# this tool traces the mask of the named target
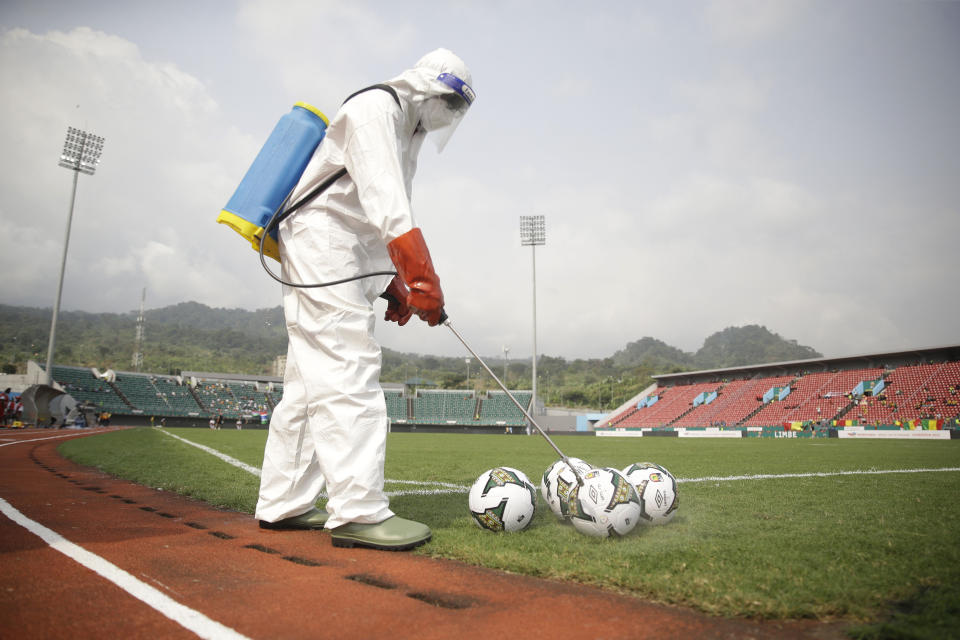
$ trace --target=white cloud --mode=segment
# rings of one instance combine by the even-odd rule
[[[3,228],[17,228],[22,239],[0,254],[0,267],[9,276],[2,281],[3,298],[43,306],[52,304],[70,196],[71,174],[55,165],[67,126],[78,126],[106,138],[101,162],[95,175],[79,177],[63,305],[121,312],[135,307],[142,287],[148,286],[148,300],[156,307],[181,301],[184,290],[201,296],[204,289],[190,285],[201,275],[201,264],[218,253],[228,265],[242,242],[212,223],[256,150],[254,143],[219,121],[217,104],[195,77],[171,65],[147,62],[131,42],[86,28],[40,35],[17,29],[0,35],[0,56],[4,61],[0,77],[4,92],[0,141],[5,149],[1,172]],[[179,288],[171,283],[151,283],[158,246],[165,246],[164,277],[179,273],[184,282]]]
[[[248,0],[240,4],[237,22],[253,47],[280,78],[282,85],[289,95],[298,99],[324,99],[323,109],[334,110],[341,100],[359,87],[383,80],[382,73],[397,74],[416,60],[406,60],[406,54],[396,63],[398,54],[404,54],[414,40],[413,19],[406,21],[389,20],[379,11],[362,3],[348,3],[331,0],[292,0],[284,3],[280,10],[274,0]],[[385,60],[393,62],[395,66],[384,70],[369,69],[372,63]]]
[[[766,96],[768,89],[762,85],[744,69],[727,65],[718,69],[710,69],[710,75],[699,79],[695,82],[689,79],[678,83],[677,94],[694,110],[703,114],[714,114],[747,116],[756,114],[766,106]]]
[[[756,323],[832,355],[957,340],[958,297],[952,295],[950,275],[960,269],[954,240],[960,232],[956,193],[957,97],[945,61],[956,48],[941,16],[957,13],[953,3],[827,2],[732,1],[678,6],[620,3],[566,9],[540,3],[452,3],[439,13],[410,11],[396,4],[249,0],[230,11],[199,11],[188,30],[170,8],[111,11],[64,6],[55,32],[44,26],[0,31],[0,222],[17,240],[0,253],[0,299],[13,304],[52,305],[72,176],[56,164],[67,125],[84,127],[107,138],[97,175],[80,177],[63,306],[94,311],[134,310],[145,285],[150,308],[191,300],[214,306],[253,308],[278,305],[281,290],[262,273],[254,251],[233,231],[213,223],[273,125],[294,100],[311,101],[330,115],[348,92],[398,73],[434,46],[451,46],[472,66],[480,98],[442,157],[425,147],[414,189],[414,208],[437,264],[452,319],[482,354],[498,355],[506,343],[514,358],[528,357],[531,336],[530,249],[518,246],[518,216],[546,214],[548,245],[537,250],[539,351],[567,357],[600,357],[646,334],[694,351],[708,334],[729,325]],[[377,327],[386,347],[456,356],[464,351],[446,331],[415,324]]]
[[[810,3],[806,0],[712,0],[707,5],[705,12],[705,19],[709,29],[717,39],[725,42],[748,43],[773,37],[782,31],[792,22],[798,20],[807,9]]]

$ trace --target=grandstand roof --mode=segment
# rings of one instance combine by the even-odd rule
[[[234,381],[248,381],[267,382],[282,383],[283,377],[251,374],[235,374],[210,372],[182,371],[181,374],[184,378],[194,377],[200,379],[229,380]]]
[[[408,386],[438,386],[438,384],[434,381],[420,377],[414,377],[404,381],[404,384]]]
[[[793,371],[800,369],[811,371],[856,366],[880,366],[887,364],[906,363],[920,361],[960,360],[960,345],[950,345],[880,353],[843,356],[831,358],[817,358],[704,370],[652,375],[659,385],[685,383],[720,377],[730,377],[748,374],[772,373]]]

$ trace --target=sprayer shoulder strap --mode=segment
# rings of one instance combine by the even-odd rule
[[[351,99],[362,93],[372,90],[381,90],[385,91],[391,95],[402,111],[402,105],[399,96],[394,88],[385,84],[379,83],[366,87],[355,92],[346,98],[342,104],[344,104]]]
[[[301,207],[308,202],[314,199],[347,173],[347,169],[343,167],[318,185],[298,201],[289,207],[276,217],[276,224]],[[399,96],[394,88],[385,84],[375,84],[359,90],[350,95],[344,100],[344,104],[355,96],[370,90],[382,90],[388,92],[393,98],[402,111],[402,105]]]

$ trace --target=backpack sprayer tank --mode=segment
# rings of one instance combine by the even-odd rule
[[[237,189],[217,218],[217,222],[228,225],[250,242],[254,250],[259,252],[264,228],[289,195],[301,177],[314,152],[324,137],[329,122],[325,115],[309,104],[297,102],[289,113],[281,118],[251,165]],[[280,261],[276,228],[263,241],[263,254]]]

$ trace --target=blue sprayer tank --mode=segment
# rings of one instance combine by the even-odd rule
[[[291,111],[280,119],[229,201],[217,218],[217,222],[228,225],[250,242],[253,248],[259,252],[261,238],[265,227],[273,215],[286,199],[299,180],[314,152],[324,137],[329,121],[320,111],[306,103],[297,102]],[[264,241],[264,255],[280,260],[275,228]]]

